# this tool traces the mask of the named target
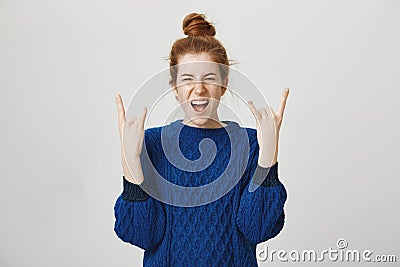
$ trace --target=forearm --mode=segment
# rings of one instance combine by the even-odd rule
[[[140,158],[138,157],[132,157],[131,162],[128,169],[123,153],[121,153],[124,171],[123,188],[123,193],[118,197],[114,207],[115,219],[115,223],[114,230],[118,237],[125,242],[128,242],[145,250],[152,249],[159,244],[163,237],[165,230],[165,212],[162,203],[148,195],[140,186],[137,182],[144,181]],[[130,173],[129,169],[133,170]]]
[[[270,168],[252,167],[255,171],[250,173],[251,180],[242,193],[236,219],[237,226],[247,239],[256,244],[267,240],[277,235],[283,227],[284,221],[284,206],[287,196],[286,190],[283,184],[279,181],[278,174],[278,162]],[[253,183],[258,186],[256,190],[250,190]]]
[[[144,181],[144,177],[141,164],[140,157],[141,156],[134,156],[130,165],[130,172],[126,162],[125,158],[123,154],[123,150],[121,148],[121,155],[123,168],[123,172],[126,179],[130,182],[136,184],[140,184]]]
[[[260,149],[259,154],[258,163],[260,166],[265,168],[273,166],[277,162],[278,152],[279,137],[279,133],[277,133],[277,135],[275,143],[275,148],[274,150],[264,151],[263,150],[265,149]],[[274,151],[274,155],[269,154],[273,151]],[[272,158],[273,158],[272,162],[268,161]],[[269,147],[267,146],[262,146],[265,147]]]
[[[165,217],[165,212],[162,203],[151,197],[144,198],[138,189],[139,185],[130,184],[124,181],[124,193],[118,197],[114,206],[115,221],[114,230],[117,236],[122,240],[145,250],[153,249],[162,241],[165,231],[166,220]],[[127,195],[131,200],[125,200]]]

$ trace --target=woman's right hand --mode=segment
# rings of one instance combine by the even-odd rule
[[[118,125],[121,142],[121,152],[122,162],[124,173],[125,178],[130,181],[136,184],[140,184],[143,180],[143,174],[140,162],[140,156],[144,140],[144,123],[146,116],[147,112],[147,108],[145,107],[140,118],[135,117],[131,120],[127,121],[126,119],[125,112],[121,96],[118,93],[116,96],[116,100],[118,116]],[[127,162],[130,162],[129,166],[133,170],[130,173]],[[124,157],[124,151],[126,152]]]

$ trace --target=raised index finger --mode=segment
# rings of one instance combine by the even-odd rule
[[[250,109],[255,117],[256,117],[257,120],[261,120],[261,115],[260,113],[256,108],[254,104],[250,99],[248,102]]]
[[[144,129],[144,122],[146,117],[147,111],[147,107],[144,107],[142,112],[141,121],[141,128]]]
[[[116,100],[118,116],[118,121],[121,126],[122,124],[122,123],[125,119],[125,112],[121,96],[118,93],[116,96]]]
[[[286,105],[286,101],[288,97],[289,92],[289,88],[285,88],[285,89],[282,95],[279,105],[278,110],[278,114],[280,114],[280,116],[283,116],[284,110]]]

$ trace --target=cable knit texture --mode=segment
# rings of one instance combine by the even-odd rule
[[[132,183],[122,177],[123,189],[114,206],[115,221],[114,232],[123,241],[144,249],[143,266],[150,266],[241,266],[246,267],[257,266],[256,253],[256,245],[275,237],[283,228],[285,217],[284,209],[287,193],[284,186],[278,178],[278,163],[267,169],[257,165],[259,149],[256,129],[241,127],[234,121],[223,121],[228,125],[222,128],[208,129],[192,127],[183,124],[181,119],[164,126],[145,129],[145,146],[151,163],[141,160],[145,181],[156,172],[173,184],[188,187],[195,187],[208,184],[219,178],[225,170],[234,166],[232,171],[226,173],[238,181],[225,195],[207,204],[193,207],[184,207],[163,203],[144,191],[141,186]],[[193,162],[202,156],[200,141],[208,137],[215,143],[216,156],[207,167],[195,172],[180,168],[171,163],[164,153],[161,143],[161,133],[162,129],[177,130],[179,144],[178,148],[185,158]],[[242,144],[247,144],[249,148],[245,162],[242,158],[232,158],[233,152]],[[196,199],[204,196],[198,194],[177,195],[177,199]],[[248,139],[240,139],[235,145],[235,138],[241,131],[247,133]],[[249,189],[250,186],[256,186],[254,191]],[[235,162],[230,166],[229,161]]]

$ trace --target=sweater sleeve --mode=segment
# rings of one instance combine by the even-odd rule
[[[123,176],[123,192],[117,199],[114,208],[115,221],[114,230],[117,236],[122,240],[145,250],[151,250],[157,247],[163,238],[165,230],[165,211],[162,203],[150,196],[138,185],[130,182]]]
[[[268,240],[276,236],[283,228],[285,218],[284,205],[287,198],[287,193],[285,188],[278,178],[278,162],[268,168],[264,168],[258,165],[257,159],[250,164],[249,174],[251,179],[245,187],[241,194],[236,217],[236,223],[238,228],[247,239],[254,244],[257,244]]]

